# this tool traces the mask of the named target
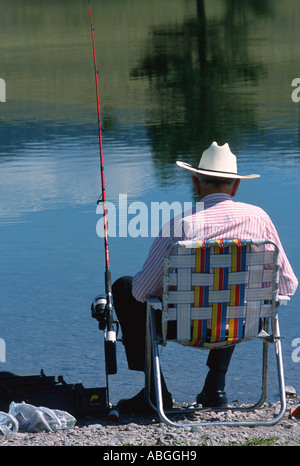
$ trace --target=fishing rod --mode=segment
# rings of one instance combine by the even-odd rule
[[[100,330],[104,330],[105,359],[106,375],[111,374],[115,374],[117,371],[116,356],[116,338],[115,323],[113,316],[113,302],[112,291],[111,274],[109,256],[108,233],[105,184],[103,151],[102,142],[102,130],[100,110],[99,91],[98,74],[99,74],[96,61],[96,57],[93,22],[92,15],[91,1],[88,0],[90,17],[93,55],[95,76],[98,123],[100,158],[101,187],[102,189],[102,194],[97,203],[102,203],[103,207],[104,240],[105,256],[105,289],[106,297],[101,296],[97,296],[94,300],[91,307],[92,317],[98,320]]]

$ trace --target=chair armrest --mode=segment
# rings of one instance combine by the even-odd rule
[[[162,302],[160,298],[156,297],[150,297],[146,298],[146,303],[150,305],[153,308],[157,310],[162,310]]]
[[[290,297],[288,296],[282,295],[278,295],[278,305],[287,305],[288,303],[289,300],[290,302]]]

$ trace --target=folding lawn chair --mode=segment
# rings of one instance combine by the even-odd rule
[[[286,410],[286,401],[284,375],[278,317],[278,305],[287,303],[290,297],[278,295],[279,270],[278,265],[278,247],[269,240],[247,240],[226,239],[205,241],[180,241],[167,248],[165,259],[162,302],[159,298],[148,298],[147,303],[146,357],[146,395],[152,407],[156,409],[161,420],[172,426],[211,425],[215,424],[230,425],[274,425],[282,418]],[[168,414],[175,411],[165,411],[163,407],[160,374],[159,345],[166,345],[169,340],[183,345],[203,349],[218,349],[259,338],[263,341],[262,388],[261,396],[257,403],[249,407],[229,407],[230,410],[252,411],[261,407],[266,400],[267,390],[268,348],[270,342],[274,344],[276,357],[281,408],[277,416],[271,419],[252,421],[173,422]],[[157,407],[150,401],[150,385],[151,363],[153,365],[156,393]],[[175,321],[176,335],[172,341],[167,338],[168,323]],[[161,315],[161,325],[157,325],[157,315]]]

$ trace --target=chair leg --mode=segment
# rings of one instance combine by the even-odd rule
[[[267,394],[268,376],[268,359],[269,345],[274,344],[275,350],[277,369],[279,390],[281,407],[279,414],[271,420],[267,421],[261,421],[255,425],[273,425],[277,423],[281,420],[284,415],[286,411],[286,397],[285,388],[284,373],[281,342],[280,338],[279,323],[277,316],[273,324],[274,342],[272,343],[263,341],[263,351],[262,384],[262,388],[261,397],[256,404],[249,407],[241,408],[237,407],[232,409],[232,411],[237,411],[250,412],[260,408],[264,403],[266,399]]]
[[[286,394],[285,389],[284,370],[283,365],[282,350],[280,337],[279,324],[278,317],[276,317],[276,321],[275,323],[276,327],[275,340],[275,349],[277,366],[278,380],[280,397],[281,405],[281,409],[275,419],[277,423],[284,415],[286,411]]]
[[[237,410],[239,409],[243,411],[253,411],[260,408],[264,403],[266,399],[267,395],[268,379],[268,370],[269,348],[269,342],[263,341],[262,370],[262,385],[261,396],[260,398],[255,404],[248,407],[242,408],[236,408]]]
[[[145,365],[145,395],[146,399],[152,408],[160,413],[163,413],[162,382],[161,379],[161,372],[160,367],[158,346],[156,329],[154,324],[154,320],[151,313],[155,312],[149,303],[147,303],[146,324],[146,350],[145,352],[146,356]],[[151,374],[153,370],[155,388],[156,400],[157,406],[155,406],[151,400],[150,396],[151,380]]]
[[[167,424],[173,427],[206,426],[216,425],[233,426],[270,426],[279,422],[285,414],[286,408],[286,401],[284,377],[282,354],[278,320],[276,322],[276,330],[274,343],[277,362],[277,367],[279,386],[281,405],[281,409],[278,415],[271,419],[256,421],[210,421],[201,422],[194,421],[188,422],[174,422],[168,417],[163,407],[161,376],[156,328],[151,315],[153,311],[148,305],[147,314],[146,337],[146,362],[145,379],[146,395],[149,402],[153,409],[157,411],[160,419]],[[269,343],[263,341],[263,359],[262,382],[262,394],[260,399],[255,405],[248,408],[227,408],[232,411],[252,411],[262,406],[266,398],[267,388],[268,354],[268,347]],[[150,399],[150,391],[151,369],[154,373],[154,377],[157,407],[153,405]],[[187,410],[172,410],[175,414],[187,412]],[[201,413],[201,409],[189,410],[190,413],[197,411]],[[226,409],[219,409],[216,411],[226,411]],[[153,362],[153,368],[151,361],[151,355]]]
[[[152,349],[151,335],[150,322],[150,317],[151,307],[149,303],[147,303],[146,318],[146,331],[145,346],[146,344],[145,353],[145,396],[148,402],[148,403],[152,405],[150,397],[151,372],[152,368],[152,355],[151,357]]]
[[[265,342],[263,342],[263,355],[262,382],[262,394],[261,398],[258,403],[257,402],[256,409],[257,409],[261,407],[265,401],[267,396],[268,376],[268,365],[269,347],[269,343]]]
[[[284,415],[286,411],[286,397],[285,388],[284,373],[281,342],[280,338],[280,334],[278,317],[276,316],[272,325],[272,331],[274,335],[274,342],[273,342],[275,349],[278,379],[279,392],[280,396],[281,408],[280,412],[278,414],[272,421],[268,422],[268,425],[273,425],[277,423],[281,420]],[[248,408],[245,408],[244,411],[252,411],[258,409],[262,406],[266,399],[267,394],[268,376],[268,358],[269,342],[263,341],[263,357],[262,380],[262,392],[260,400],[254,405]]]
[[[148,401],[153,409],[157,411],[159,416],[162,421],[172,426],[177,426],[178,424],[171,421],[166,415],[163,406],[163,397],[162,390],[161,371],[159,357],[158,345],[158,341],[156,329],[154,322],[153,314],[153,310],[149,305],[149,320],[147,317],[148,325],[148,337],[146,338],[148,347],[147,365],[148,365],[147,378],[148,386],[147,391]],[[153,370],[155,387],[156,402],[157,406],[154,406],[150,399],[150,384],[151,370]],[[151,366],[151,351],[152,353],[153,368]]]

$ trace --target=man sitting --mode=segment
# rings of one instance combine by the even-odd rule
[[[148,256],[141,270],[133,277],[122,277],[113,284],[114,307],[121,327],[129,370],[145,371],[145,354],[146,298],[150,296],[162,297],[164,255],[167,247],[175,241],[195,238],[203,240],[239,238],[248,239],[268,239],[274,241],[279,249],[279,293],[283,295],[294,295],[298,283],[282,246],[276,230],[268,215],[260,208],[252,205],[233,201],[241,181],[257,178],[261,175],[249,175],[243,176],[238,174],[236,158],[227,144],[219,146],[215,141],[202,155],[197,169],[184,162],[176,162],[179,166],[193,173],[193,181],[195,190],[204,207],[204,211],[196,212],[180,220],[184,227],[179,229],[177,218],[170,222],[168,235],[164,235],[162,230],[151,246]],[[226,406],[225,378],[234,348],[233,346],[219,350],[210,350],[207,361],[208,372],[203,389],[197,396],[196,401],[206,407],[217,407]],[[146,401],[143,388],[134,398],[119,400],[118,407],[121,413],[136,413],[149,412],[151,408]],[[162,375],[163,400],[165,409],[172,407],[172,398]],[[150,395],[155,405],[155,395],[154,380],[152,374]],[[180,230],[181,236],[177,237]]]

